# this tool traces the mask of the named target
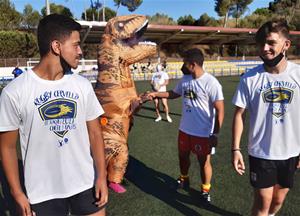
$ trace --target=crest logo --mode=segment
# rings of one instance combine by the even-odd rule
[[[293,91],[289,89],[283,88],[272,88],[267,91],[264,92],[262,96],[263,96],[264,102],[272,103],[276,103],[287,104],[291,102],[293,97]]]
[[[184,97],[189,99],[193,100],[197,98],[197,95],[194,91],[190,90],[186,90],[188,91],[184,91]]]
[[[57,135],[62,138],[70,129],[72,129],[71,125],[72,121],[69,120],[72,119],[72,120],[76,117],[77,111],[77,105],[75,101],[73,101],[66,99],[57,99],[48,102],[38,108],[40,116],[45,123],[45,124],[50,125],[50,130],[54,132]]]
[[[291,90],[286,88],[271,88],[261,94],[265,103],[269,103],[270,104],[269,109],[272,113],[272,114],[278,118],[279,118],[285,114],[287,112],[288,104],[290,104],[293,98],[293,93],[295,93]]]

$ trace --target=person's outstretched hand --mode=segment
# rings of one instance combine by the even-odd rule
[[[147,101],[151,100],[152,101],[156,96],[156,92],[148,92],[144,93],[145,95],[144,96],[147,100]]]
[[[144,103],[148,101],[152,101],[154,98],[155,97],[154,92],[150,92],[149,91],[145,92],[142,94],[140,96],[142,103]]]

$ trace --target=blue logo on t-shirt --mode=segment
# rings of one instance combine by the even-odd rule
[[[49,126],[50,131],[52,131],[57,135],[62,138],[63,138],[66,133],[70,130],[75,129],[76,127],[74,123],[74,118],[76,117],[77,111],[77,103],[74,101],[68,99],[64,99],[60,98],[61,99],[56,99],[48,102],[44,104],[38,108],[40,116],[45,123],[45,125]]]
[[[279,118],[284,115],[287,111],[288,104],[290,104],[293,98],[293,90],[285,88],[275,87],[276,88],[271,88],[263,92],[262,95],[263,99],[265,103],[269,103],[269,109],[272,113],[272,114],[278,118]]]
[[[284,103],[282,104],[290,103],[292,100],[293,95],[293,91],[289,89],[283,88],[272,88],[262,94],[265,102],[274,103]]]

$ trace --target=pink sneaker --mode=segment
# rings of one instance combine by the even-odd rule
[[[126,192],[126,190],[122,185],[118,183],[110,182],[108,186],[110,187],[108,188],[111,188],[114,192],[118,193],[122,193]]]

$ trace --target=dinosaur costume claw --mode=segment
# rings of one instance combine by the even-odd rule
[[[148,99],[143,96],[139,97],[137,94],[134,83],[132,79],[129,66],[146,58],[148,58],[156,53],[156,44],[151,42],[142,42],[141,38],[147,27],[148,22],[145,16],[139,15],[131,15],[127,16],[119,16],[109,20],[104,31],[98,55],[98,65],[99,71],[95,91],[98,98],[105,112],[101,119],[101,124],[105,146],[106,161],[108,168],[108,181],[120,184],[124,176],[128,162],[128,148],[127,141],[129,129],[131,127],[133,115],[140,108],[142,103]]]

